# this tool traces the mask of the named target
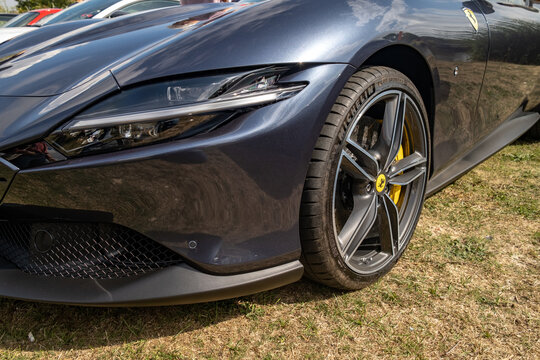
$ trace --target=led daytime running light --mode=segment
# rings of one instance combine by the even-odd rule
[[[62,132],[69,132],[79,130],[115,126],[123,124],[129,124],[152,121],[156,121],[184,116],[224,111],[236,109],[263,105],[282,100],[292,97],[305,88],[306,84],[298,85],[283,86],[265,91],[259,91],[254,93],[235,95],[227,95],[196,104],[186,105],[177,107],[160,109],[149,111],[145,111],[115,116],[106,116],[93,119],[86,119],[80,120],[76,118],[62,128]]]

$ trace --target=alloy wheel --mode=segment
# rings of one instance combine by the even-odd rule
[[[401,90],[387,90],[377,95],[354,115],[342,142],[333,190],[333,223],[335,236],[340,254],[346,265],[355,272],[364,275],[377,273],[402,252],[414,228],[414,222],[422,205],[427,172],[427,140],[419,108],[412,98]]]

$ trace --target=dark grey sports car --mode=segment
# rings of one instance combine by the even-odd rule
[[[406,249],[416,226],[425,196],[435,193],[532,127],[540,117],[540,7],[529,0],[443,0],[265,0],[180,6],[103,21],[70,22],[46,27],[0,44],[0,296],[58,303],[102,305],[163,305],[215,300],[262,291],[296,281],[304,274],[316,281],[341,289],[359,289],[389,271]]]

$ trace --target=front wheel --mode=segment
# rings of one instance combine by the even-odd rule
[[[326,285],[343,289],[358,289],[372,283],[392,268],[409,243],[419,218],[424,199],[429,163],[429,140],[426,111],[421,96],[412,82],[403,74],[387,67],[369,67],[358,72],[351,77],[335,103],[323,127],[312,156],[303,192],[300,222],[303,253],[302,260],[308,277]]]

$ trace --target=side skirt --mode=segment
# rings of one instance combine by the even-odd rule
[[[540,118],[540,114],[533,112],[526,112],[518,111],[486,137],[475,145],[472,149],[445,169],[429,180],[426,193],[427,197],[433,195],[465,174],[473,168],[487,159],[503,148],[517,139],[531,128]]]

